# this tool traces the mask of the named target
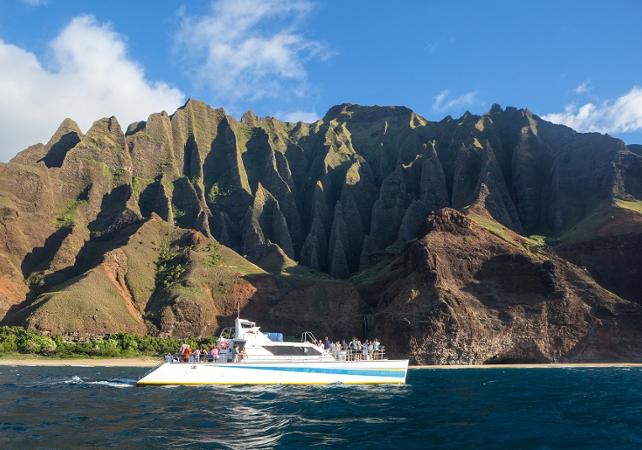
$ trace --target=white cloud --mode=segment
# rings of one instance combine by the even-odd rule
[[[436,96],[432,106],[432,109],[436,112],[442,113],[447,111],[454,110],[470,106],[476,102],[477,91],[471,91],[454,98],[450,97],[450,90],[443,90]]]
[[[288,122],[300,122],[311,123],[315,122],[321,118],[316,112],[312,111],[291,111],[293,112],[277,113],[276,116],[278,119]]]
[[[544,115],[543,119],[553,122],[566,125],[578,131],[583,132],[622,133],[636,131],[642,129],[642,88],[635,86],[627,93],[615,99],[604,101],[599,104],[587,103],[579,107],[572,105],[567,105],[563,112],[553,113]]]
[[[220,103],[235,103],[242,100],[253,100],[286,96],[292,93],[299,98],[307,93],[308,74],[305,65],[312,59],[325,59],[329,54],[318,41],[308,39],[301,30],[303,21],[313,8],[311,0],[220,0],[212,2],[209,14],[195,17],[183,17],[176,39],[176,51],[184,57],[190,73],[197,81],[210,89],[215,100]]]
[[[49,44],[51,66],[46,67],[29,51],[0,40],[0,137],[0,160],[7,160],[17,151],[37,142],[46,142],[62,120],[66,117],[72,117],[84,131],[97,119],[106,116],[116,115],[123,128],[133,121],[146,119],[149,114],[163,109],[171,111],[182,103],[184,95],[178,89],[161,82],[152,82],[146,79],[143,69],[127,55],[127,47],[124,38],[113,31],[109,25],[99,23],[91,16],[80,16],[71,20],[67,25]]]
[[[586,80],[580,84],[575,88],[575,92],[578,94],[585,94],[589,93],[592,89],[591,83],[590,80]]]

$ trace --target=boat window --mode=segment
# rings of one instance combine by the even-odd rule
[[[229,328],[230,327],[223,329],[223,330],[220,335],[220,338],[223,339],[230,339],[234,338],[235,332],[234,328]]]
[[[263,346],[263,348],[267,350],[276,356],[316,356],[322,354],[318,350],[312,347],[300,346]]]

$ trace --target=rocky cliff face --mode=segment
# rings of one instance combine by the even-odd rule
[[[331,108],[323,119],[312,124],[284,122],[247,113],[239,120],[192,99],[173,114],[158,113],[123,130],[114,117],[98,120],[85,135],[67,118],[47,144],[34,144],[0,168],[0,314],[6,323],[20,323],[54,333],[106,333],[119,330],[141,333],[204,334],[213,332],[235,310],[237,301],[269,323],[349,334],[361,334],[365,325],[388,337],[400,354],[411,345],[416,360],[458,362],[527,357],[532,359],[591,358],[589,352],[570,351],[605,319],[597,313],[580,313],[598,302],[634,307],[639,301],[642,180],[642,151],[606,135],[583,134],[544,121],[527,110],[495,106],[486,114],[431,122],[405,107],[367,107],[346,104]],[[504,320],[514,304],[533,302],[548,310],[536,317],[527,313],[520,320],[534,329],[551,322],[550,299],[561,299],[555,314],[587,324],[563,345],[557,336],[544,346],[542,337],[513,329],[483,352],[484,341],[474,342],[470,338],[486,326],[470,324],[467,333],[439,324],[438,315],[417,321],[387,312],[419,295],[428,306],[445,298],[439,281],[427,282],[423,271],[436,272],[434,246],[454,238],[462,251],[442,254],[452,268],[476,252],[477,268],[464,271],[455,297],[471,304],[458,310],[439,307],[461,325],[471,321],[472,310],[490,313],[483,321]],[[426,217],[444,207],[462,211],[474,225],[426,233]],[[624,315],[616,312],[603,331],[614,336],[611,345],[594,339],[595,358],[618,354],[613,348],[630,331]],[[506,303],[483,300],[489,292],[476,285],[482,275],[485,285],[496,284]],[[513,286],[512,268],[518,268],[538,294]],[[404,289],[385,273],[402,264],[405,260]],[[540,290],[540,274],[549,270],[554,288]],[[439,220],[462,221],[456,212],[442,213]],[[390,298],[371,295],[372,285]],[[515,251],[524,241],[526,255]],[[543,253],[552,266],[537,259]]]
[[[642,330],[639,325],[642,315],[642,305],[623,299],[601,287],[584,271],[531,241],[505,229],[502,237],[458,212],[450,209],[442,209],[428,217],[423,224],[419,240],[409,243],[398,259],[381,269],[381,280],[376,276],[362,288],[364,296],[375,308],[373,332],[382,335],[391,348],[400,353],[410,344],[410,355],[416,362],[429,364],[542,362],[563,361],[597,361],[639,358]],[[389,327],[390,322],[398,325],[393,328]],[[396,275],[389,279],[392,270]]]

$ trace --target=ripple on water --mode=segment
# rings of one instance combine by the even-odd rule
[[[411,371],[406,386],[309,386],[157,387],[130,389],[145,370],[114,368],[0,368],[0,448],[28,447],[37,441],[49,447],[184,448],[304,448],[316,446],[366,448],[424,448],[427,443],[439,448],[634,448],[642,446],[642,385],[639,381],[642,370],[635,368],[592,369],[502,370],[486,371]]]

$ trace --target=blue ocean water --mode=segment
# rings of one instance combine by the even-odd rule
[[[371,449],[381,448],[492,449],[591,449],[642,448],[642,368],[410,370],[406,386],[336,386],[158,387],[135,387],[134,383],[146,369],[69,367],[6,367],[0,367],[0,448],[276,448],[299,449],[308,447]]]

